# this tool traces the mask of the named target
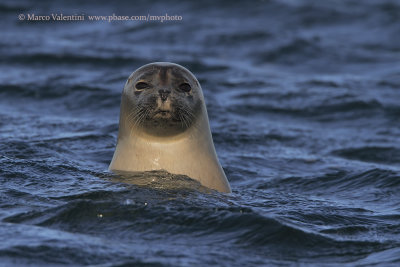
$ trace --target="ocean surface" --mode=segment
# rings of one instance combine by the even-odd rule
[[[32,1],[0,1],[0,266],[400,266],[400,2],[392,0],[295,1],[291,0],[245,1],[73,1]],[[207,190],[185,177],[159,172],[146,173],[135,177],[119,177],[107,171],[116,143],[121,92],[127,78],[136,68],[153,61],[169,61],[183,65],[194,73],[202,85],[217,153],[233,190],[230,195]],[[154,20],[106,21],[89,20],[89,16],[143,16]],[[53,20],[51,14],[85,16],[83,21],[65,21]],[[32,15],[50,16],[50,20],[32,20]],[[160,22],[166,14],[177,19]]]

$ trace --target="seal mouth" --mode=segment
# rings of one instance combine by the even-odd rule
[[[156,114],[160,114],[161,113],[163,115],[168,114],[171,112],[168,110],[158,110],[157,109]]]
[[[171,111],[167,110],[157,110],[154,114],[153,118],[163,118],[167,119],[172,117],[172,115]]]

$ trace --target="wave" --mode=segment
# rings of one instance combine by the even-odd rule
[[[6,223],[1,223],[1,229],[3,229],[1,236],[4,241],[0,249],[0,256],[2,264],[9,266],[57,266],[70,265],[79,266],[83,265],[116,266],[126,264],[136,264],[142,266],[161,266],[155,259],[151,260],[129,251],[128,246],[121,246],[117,243],[109,240],[104,240],[97,237],[83,234],[71,233],[40,227],[29,225]],[[141,251],[140,246],[136,245],[135,252]]]
[[[297,141],[298,137],[286,135],[282,133],[276,133],[272,132],[263,134],[249,134],[243,131],[236,132],[234,131],[224,132],[214,131],[212,135],[213,135],[213,139],[215,143],[222,144],[227,144],[231,146],[233,145],[239,147],[250,145],[254,145],[265,144],[274,142],[278,142],[287,143]]]
[[[138,235],[155,234],[159,235],[178,236],[187,235],[187,238],[199,238],[212,243],[217,242],[225,242],[236,247],[259,249],[268,253],[273,257],[289,251],[293,257],[341,256],[358,255],[364,255],[387,246],[379,242],[350,240],[337,240],[324,234],[308,231],[273,218],[263,216],[246,207],[222,205],[221,200],[218,195],[205,196],[200,194],[194,199],[195,193],[182,192],[171,199],[174,194],[167,194],[143,189],[141,190],[129,190],[118,192],[99,191],[58,199],[59,201],[68,200],[68,202],[60,206],[39,211],[33,211],[7,217],[3,221],[8,223],[29,224],[49,228],[58,229],[69,232],[82,233],[106,237],[112,233],[114,238],[125,241],[135,239]],[[194,204],[203,197],[208,197],[208,206]],[[218,204],[210,207],[210,197],[216,199]]]
[[[26,54],[12,55],[4,55],[1,60],[3,62],[13,62],[27,65],[31,64],[50,65],[54,64],[58,65],[63,64],[81,64],[88,65],[112,67],[131,66],[133,62],[143,62],[143,60],[137,58],[116,56],[102,57],[98,55],[94,56],[86,55],[72,54],[61,54],[39,53]]]
[[[30,97],[40,99],[54,98],[66,96],[70,96],[72,94],[90,94],[94,97],[98,96],[103,98],[120,96],[120,92],[116,93],[104,88],[88,86],[89,85],[75,85],[67,86],[65,85],[61,86],[57,84],[53,84],[50,80],[46,85],[34,84],[19,85],[9,84],[0,84],[0,91],[3,97],[11,96],[15,96]]]
[[[258,52],[255,56],[257,63],[271,62],[278,63],[290,63],[312,59],[322,55],[326,56],[321,47],[317,42],[309,40],[303,39],[298,39],[291,40],[291,41],[285,44],[277,45],[277,47],[269,49],[270,50],[262,52]]]
[[[56,84],[38,85],[4,85],[0,85],[0,94],[2,98],[12,100],[12,103],[16,106],[25,105],[26,104],[24,100],[30,101],[30,106],[34,107],[34,103],[40,103],[40,101],[46,101],[45,105],[37,107],[37,111],[42,112],[44,108],[46,113],[50,110],[55,110],[55,113],[59,113],[65,109],[71,112],[85,110],[90,113],[97,112],[109,112],[109,109],[114,109],[120,105],[120,91],[117,92],[97,87],[75,85],[69,86],[61,86]]]
[[[251,42],[264,41],[265,41],[269,40],[272,36],[272,34],[265,31],[255,31],[249,32],[245,31],[247,32],[243,32],[237,33],[239,32],[227,33],[222,33],[218,35],[212,36],[209,37],[211,38],[207,38],[206,43],[209,45],[227,45],[227,44],[231,45],[242,44],[248,46]]]
[[[358,193],[353,195],[349,193],[349,197],[365,193],[364,197],[369,198],[366,191],[362,191],[363,188],[370,190],[380,189],[393,192],[397,192],[400,188],[400,175],[396,172],[388,170],[378,169],[372,169],[367,171],[359,173],[352,171],[338,171],[333,173],[329,173],[321,177],[313,177],[309,178],[299,177],[293,177],[281,179],[276,179],[259,186],[259,188],[271,188],[278,187],[292,188],[292,190],[303,192],[333,192],[337,193],[341,192],[354,192]]]
[[[25,11],[29,9],[27,7],[14,5],[0,4],[0,13],[7,14],[7,13],[11,13],[16,14],[16,12],[20,12],[20,13]]]
[[[391,45],[381,45],[379,58],[373,51],[371,54],[371,47],[376,47],[375,43],[359,45],[357,50],[346,49],[340,50],[334,48],[335,44],[331,43],[323,42],[320,37],[316,36],[308,39],[296,38],[283,42],[272,44],[267,48],[262,49],[264,50],[257,49],[253,52],[248,52],[256,65],[269,64],[275,64],[295,66],[300,65],[304,69],[310,68],[314,71],[319,68],[332,72],[337,71],[338,66],[350,64],[371,64],[383,62],[393,62],[397,49]],[[325,62],[329,62],[328,66]]]
[[[336,150],[332,151],[332,154],[341,157],[348,159],[370,162],[389,164],[395,164],[400,162],[400,149],[395,147],[366,146],[368,147],[348,148]]]
[[[261,96],[259,94],[259,99],[253,102],[256,103],[237,104],[227,107],[228,111],[240,115],[258,115],[268,113],[272,114],[289,115],[295,117],[302,117],[315,119],[315,120],[324,122],[342,120],[358,120],[362,117],[369,117],[384,116],[391,120],[397,120],[397,115],[400,114],[400,106],[390,105],[385,105],[376,100],[365,101],[363,100],[353,100],[334,103],[326,103],[320,104],[310,103],[310,105],[306,105],[302,102],[289,103],[285,106],[278,103],[263,103],[262,99],[267,97],[267,95]]]

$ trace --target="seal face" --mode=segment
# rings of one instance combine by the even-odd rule
[[[138,172],[160,170],[164,170],[172,174],[185,175],[200,182],[204,186],[223,192],[231,192],[230,187],[216,154],[210,130],[207,112],[201,87],[194,75],[184,67],[173,63],[157,62],[142,66],[129,76],[122,93],[120,118],[117,145],[109,169],[118,172]]]
[[[128,80],[124,93],[131,102],[132,108],[128,116],[131,124],[140,128],[150,135],[165,136],[175,135],[183,132],[192,126],[198,115],[201,110],[202,102],[199,92],[199,84],[187,70],[177,65],[157,64],[151,64],[138,69]]]

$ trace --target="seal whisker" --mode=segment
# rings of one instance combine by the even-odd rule
[[[179,114],[181,115],[182,120],[184,123],[186,128],[189,128],[190,124],[191,121],[189,116],[188,115],[188,110],[185,106],[181,106],[179,112],[180,110]]]
[[[131,112],[133,113],[130,113],[128,117],[131,121],[132,125],[136,127],[139,122],[139,118],[142,112],[143,112],[142,109],[141,109],[137,107],[138,108],[136,108]]]
[[[187,107],[186,106],[182,106],[180,110],[181,110],[182,116],[185,122],[187,127],[189,127],[189,126],[194,119],[194,115],[192,111]]]

